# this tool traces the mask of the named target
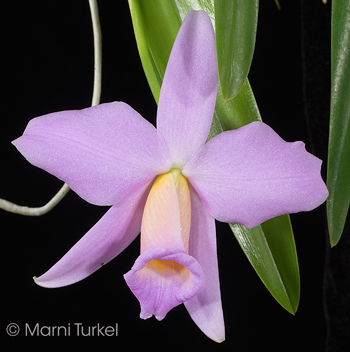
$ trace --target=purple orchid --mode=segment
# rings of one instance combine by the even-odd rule
[[[12,143],[33,164],[63,180],[79,195],[88,202],[98,205],[113,205],[106,213],[64,257],[43,275],[34,280],[43,287],[59,287],[74,283],[85,278],[118,255],[141,233],[141,253],[131,270],[123,277],[141,305],[141,318],[145,319],[155,315],[159,321],[175,306],[184,303],[192,319],[208,337],[218,342],[224,341],[224,326],[217,261],[215,220],[240,223],[250,228],[278,215],[311,210],[325,201],[329,193],[320,175],[321,160],[306,152],[303,142],[288,143],[282,140],[273,130],[263,123],[255,122],[236,130],[224,132],[206,142],[212,121],[218,85],[218,80],[214,31],[208,15],[202,11],[190,11],[181,26],[171,53],[161,89],[157,117],[157,129],[124,102],[114,102],[76,111],[65,111],[41,116],[30,121],[23,135]]]

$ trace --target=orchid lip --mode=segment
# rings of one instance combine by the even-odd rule
[[[158,320],[162,320],[170,309],[190,299],[202,291],[204,283],[204,277],[202,269],[196,259],[188,254],[191,223],[191,206],[189,186],[186,179],[181,173],[181,169],[173,168],[169,173],[158,175],[149,193],[144,209],[141,228],[141,253],[130,272],[125,275],[125,279],[129,287],[141,304],[141,318],[147,319],[154,314]]]
[[[203,289],[205,285],[205,280],[202,268],[195,258],[182,251],[157,247],[145,250],[136,261],[132,268],[124,277],[130,289],[139,300],[141,307],[140,317],[146,319],[155,314],[156,320],[162,320],[171,309],[199,294]]]

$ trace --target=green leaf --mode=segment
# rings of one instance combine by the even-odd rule
[[[333,0],[332,5],[332,35],[331,58],[331,97],[330,128],[328,158],[327,173],[327,184],[329,192],[329,196],[327,202],[327,213],[330,238],[330,242],[332,246],[336,245],[341,237],[343,230],[349,207],[350,199],[350,0]]]
[[[253,229],[247,229],[240,225],[229,224],[247,257],[263,282],[276,300],[289,312],[294,313],[297,309],[299,298],[299,270],[293,234],[288,214],[267,222]],[[194,0],[189,1],[179,0],[168,1],[160,0],[129,0],[133,24],[141,59],[147,78],[156,101],[158,102],[160,87],[169,55],[178,30],[187,12],[192,9],[198,10],[204,9],[215,24],[214,6],[212,1]],[[254,121],[261,120],[258,108],[249,81],[245,79],[243,86],[233,99],[225,101],[220,88],[218,92],[216,106],[211,130],[208,139],[213,137],[224,130],[235,129]],[[260,260],[252,260],[257,257]]]
[[[249,71],[254,51],[258,17],[259,0],[232,0],[230,1],[214,0],[215,10],[215,28],[218,66],[220,85],[224,99],[227,100],[231,99],[238,94],[246,79]]]
[[[276,300],[289,312],[294,314],[298,307],[300,291],[300,283],[298,263],[295,244],[290,222],[289,217],[284,215],[270,220],[252,229],[248,229],[239,224],[229,224],[232,230],[241,247],[246,254],[248,259],[262,281]]]
[[[177,8],[173,1],[155,0],[151,2],[143,0],[128,0],[137,44],[143,67],[145,73],[153,95],[158,104],[161,85],[169,56],[178,31],[181,25],[182,21],[180,17],[177,13]]]

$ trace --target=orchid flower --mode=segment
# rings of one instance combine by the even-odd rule
[[[12,142],[30,163],[47,171],[66,182],[77,194],[90,203],[111,207],[101,219],[46,273],[34,280],[37,284],[46,287],[58,287],[74,283],[85,278],[118,255],[141,233],[140,255],[131,269],[124,277],[128,286],[140,302],[142,319],[154,316],[161,321],[174,306],[184,303],[192,319],[207,336],[217,342],[223,341],[225,337],[217,258],[215,220],[239,223],[251,228],[277,215],[311,210],[325,201],[328,192],[320,175],[321,160],[306,152],[303,142],[288,143],[283,140],[266,124],[257,121],[238,129],[224,132],[207,141],[213,116],[218,86],[215,37],[211,21],[205,12],[190,11],[183,22],[176,39],[169,59],[160,94],[157,116],[157,129],[124,102],[112,102],[81,110],[57,112],[30,120],[23,136]]]

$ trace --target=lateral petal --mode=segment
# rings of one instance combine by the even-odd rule
[[[57,112],[39,117],[30,121],[23,135],[13,143],[29,162],[36,166],[41,168],[66,182],[76,193],[88,202],[99,205],[111,205],[115,204],[149,182],[158,174],[170,170],[170,163],[167,148],[162,138],[154,127],[133,109],[123,102],[113,102],[81,110]]]
[[[34,279],[38,285],[49,288],[59,287],[69,285],[79,281],[85,278],[118,255],[134,240],[140,231],[142,214],[144,206],[150,187],[149,184],[125,200],[110,208],[106,213],[53,267],[52,267],[43,275]]]
[[[289,143],[284,141],[266,124],[259,122],[254,122],[236,130],[224,132],[211,139],[183,169],[184,176],[188,178],[213,217],[220,221],[227,222],[237,222],[249,228],[254,227],[269,219],[280,215],[312,210],[324,202],[329,194],[321,176],[320,171],[322,161],[306,151],[304,143],[300,142]]]
[[[185,303],[184,304],[190,315],[193,320],[201,330],[205,334],[211,339],[217,342],[221,342],[225,340],[225,329],[221,299],[217,254],[215,220],[209,213],[196,192],[190,185],[192,210],[191,223],[191,231],[189,247],[189,254],[195,258],[201,266],[205,275],[206,283],[203,291]]]
[[[212,121],[215,105],[218,83],[218,78],[216,56],[215,37],[210,17],[203,11],[189,11],[185,18],[174,43],[169,59],[163,81],[160,94],[157,117],[157,128],[163,136],[169,149],[174,167],[181,167],[189,160],[206,141]]]

